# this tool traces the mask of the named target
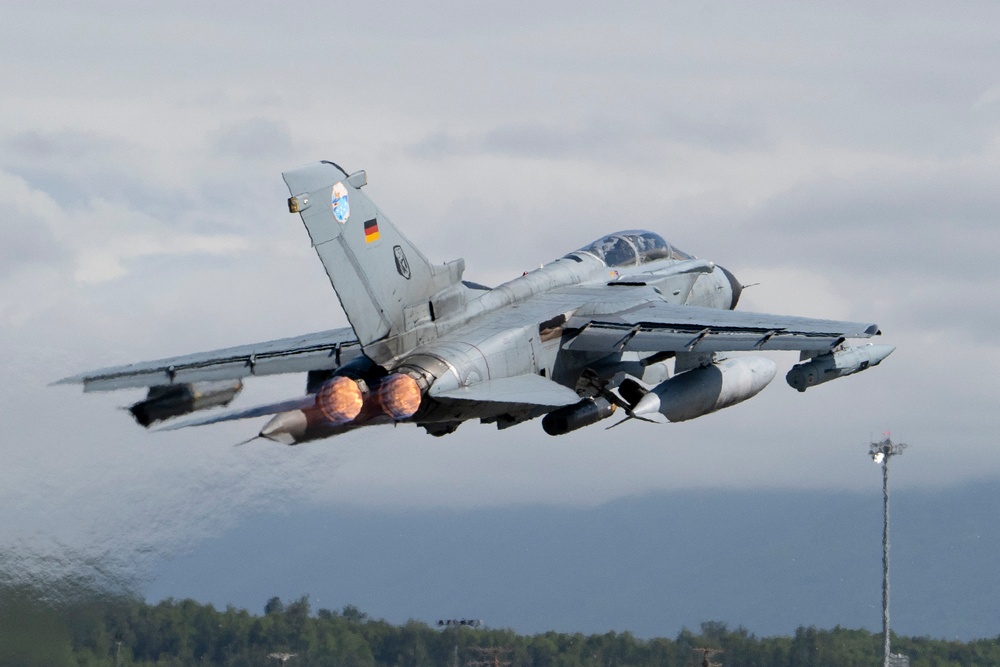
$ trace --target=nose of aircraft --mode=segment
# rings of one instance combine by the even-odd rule
[[[719,266],[719,267],[730,283],[732,294],[732,299],[730,307],[729,305],[730,310],[734,309],[737,305],[743,289],[743,287],[739,280],[734,275],[734,274],[724,267]]]

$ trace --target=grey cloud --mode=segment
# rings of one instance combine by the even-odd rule
[[[286,124],[253,118],[248,122],[229,125],[213,134],[210,149],[218,158],[233,157],[254,162],[254,169],[241,164],[209,163],[219,167],[206,169],[198,175],[196,165],[191,167],[194,182],[185,185],[186,174],[179,177],[163,173],[163,161],[148,149],[112,135],[72,129],[47,132],[35,130],[13,134],[0,140],[0,166],[24,179],[33,188],[43,192],[68,211],[87,209],[95,199],[102,199],[155,217],[177,228],[200,232],[215,231],[248,230],[259,216],[260,197],[281,202],[282,183],[278,172],[290,150],[291,141]],[[229,202],[223,210],[216,205],[223,200]]]
[[[586,129],[576,130],[527,123],[503,126],[495,128],[482,135],[478,142],[478,147],[487,152],[528,157],[545,157],[551,159],[556,159],[575,156],[601,154],[627,143],[628,138],[621,128],[610,122],[593,122]]]
[[[904,173],[867,173],[849,180],[828,178],[806,183],[774,197],[752,211],[745,220],[746,233],[765,234],[772,242],[793,241],[798,251],[797,260],[805,259],[823,265],[833,262],[842,265],[889,268],[900,273],[952,273],[960,268],[963,275],[998,275],[993,264],[996,250],[1000,245],[1000,232],[996,227],[996,217],[1000,207],[1000,192],[988,171],[942,169],[917,175]]]
[[[225,125],[209,137],[211,143],[218,154],[249,160],[284,158],[292,152],[292,143],[287,123],[263,118],[252,118],[241,122]]]
[[[92,132],[65,130],[45,133],[34,130],[28,130],[14,135],[0,142],[5,151],[14,153],[23,158],[47,161],[51,160],[78,159],[86,157],[106,157],[116,149],[122,148],[123,144]]]
[[[410,146],[407,152],[414,157],[430,159],[466,154],[471,150],[470,142],[459,138],[455,134],[443,131],[437,131],[429,134],[418,142]]]
[[[144,169],[154,162],[147,149],[114,136],[110,131],[104,134],[84,130],[68,129],[47,132],[34,130],[14,134],[0,140],[0,165],[25,179],[33,188],[43,191],[61,206],[68,209],[85,208],[90,200],[98,198],[114,202],[129,202],[131,206],[153,214],[177,218],[180,212],[192,204],[192,197],[173,186],[164,186],[158,182],[157,175]]]
[[[667,112],[660,118],[656,128],[658,134],[677,143],[694,146],[721,153],[728,153],[741,150],[762,150],[770,147],[773,143],[771,132],[761,123],[742,118],[734,119],[711,114],[698,116],[674,112]]]
[[[952,345],[959,345],[968,342],[989,349],[994,346],[1000,326],[1000,311],[988,305],[1000,284],[982,284],[978,289],[956,281],[933,281],[924,285],[910,285],[910,290],[902,290],[897,303],[890,303],[887,314],[894,318],[896,327],[900,330],[941,332]]]
[[[584,158],[600,162],[612,161],[631,165],[646,161],[656,154],[655,147],[665,142],[695,147],[724,154],[740,150],[762,150],[771,144],[769,131],[762,125],[741,119],[736,120],[718,116],[699,117],[665,110],[657,119],[591,118],[581,123],[560,125],[553,122],[524,122],[504,124],[483,131],[464,134],[452,131],[436,131],[409,147],[408,151],[412,156],[431,159],[482,154],[551,160]]]
[[[88,172],[96,170],[105,175],[116,164],[127,164],[141,159],[142,151],[136,146],[111,135],[76,129],[62,129],[51,131],[32,130],[16,133],[0,139],[0,161],[12,171],[20,173],[49,173],[67,175],[75,173],[82,177]]]
[[[576,129],[535,122],[527,122],[501,125],[481,132],[475,132],[464,135],[455,132],[435,131],[409,148],[409,153],[417,157],[433,158],[481,154],[550,159],[565,159],[583,156],[598,157],[613,152],[624,153],[632,138],[626,129],[609,122],[592,122],[582,129]]]
[[[0,279],[6,278],[23,266],[38,263],[63,262],[69,255],[56,241],[47,223],[29,214],[13,215],[9,212],[0,218]]]
[[[908,222],[920,228],[945,222],[985,230],[995,226],[995,218],[1000,206],[1000,193],[992,176],[982,172],[957,172],[947,166],[930,174],[910,175],[906,173],[867,173],[850,180],[830,179],[802,185],[774,199],[757,214],[783,231],[810,229],[836,222],[838,229],[864,230],[888,222]],[[807,211],[810,217],[801,217]]]

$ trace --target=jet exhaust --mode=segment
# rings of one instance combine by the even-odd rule
[[[406,419],[414,415],[420,407],[422,399],[422,393],[416,380],[409,375],[401,373],[394,373],[383,380],[378,386],[377,395],[378,402],[383,412],[395,421]]]
[[[419,407],[422,396],[419,386],[412,377],[398,373],[387,375],[384,369],[365,357],[360,357],[342,367],[329,379],[322,383],[316,391],[316,406],[323,420],[334,426],[358,422],[367,422],[377,415],[385,414],[396,421],[412,416]]]
[[[809,362],[793,366],[786,375],[786,382],[801,393],[810,387],[862,371],[877,365],[895,350],[895,346],[887,344],[868,344],[866,345],[846,347],[814,358]]]
[[[315,407],[284,412],[275,415],[259,432],[259,436],[282,444],[293,445],[332,436],[361,426],[402,421],[412,417],[420,407],[423,396],[417,381],[408,374],[396,373],[383,377],[365,379],[338,374],[324,383],[317,392]]]
[[[316,395],[316,404],[323,417],[332,424],[342,424],[354,420],[361,412],[364,405],[366,391],[363,391],[360,382],[345,376],[336,376],[323,384]]]

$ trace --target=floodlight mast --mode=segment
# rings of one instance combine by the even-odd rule
[[[904,443],[893,443],[887,433],[884,440],[870,443],[869,454],[875,463],[882,465],[884,510],[883,517],[883,583],[882,590],[884,667],[890,667],[891,654],[889,620],[889,502],[888,465],[891,457],[900,454],[908,446]]]

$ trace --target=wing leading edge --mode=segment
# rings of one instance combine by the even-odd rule
[[[293,337],[144,362],[101,369],[62,379],[53,384],[83,384],[86,392],[173,385],[214,380],[235,380],[251,376],[335,369],[343,363],[361,355],[362,350],[351,328],[342,328]]]
[[[564,345],[564,349],[588,352],[613,351],[710,353],[714,352],[771,350],[794,351],[828,351],[849,338],[868,338],[881,333],[876,324],[785,316],[676,305],[663,302],[647,302],[614,314],[595,317],[573,317],[567,322],[566,330],[577,333]]]

